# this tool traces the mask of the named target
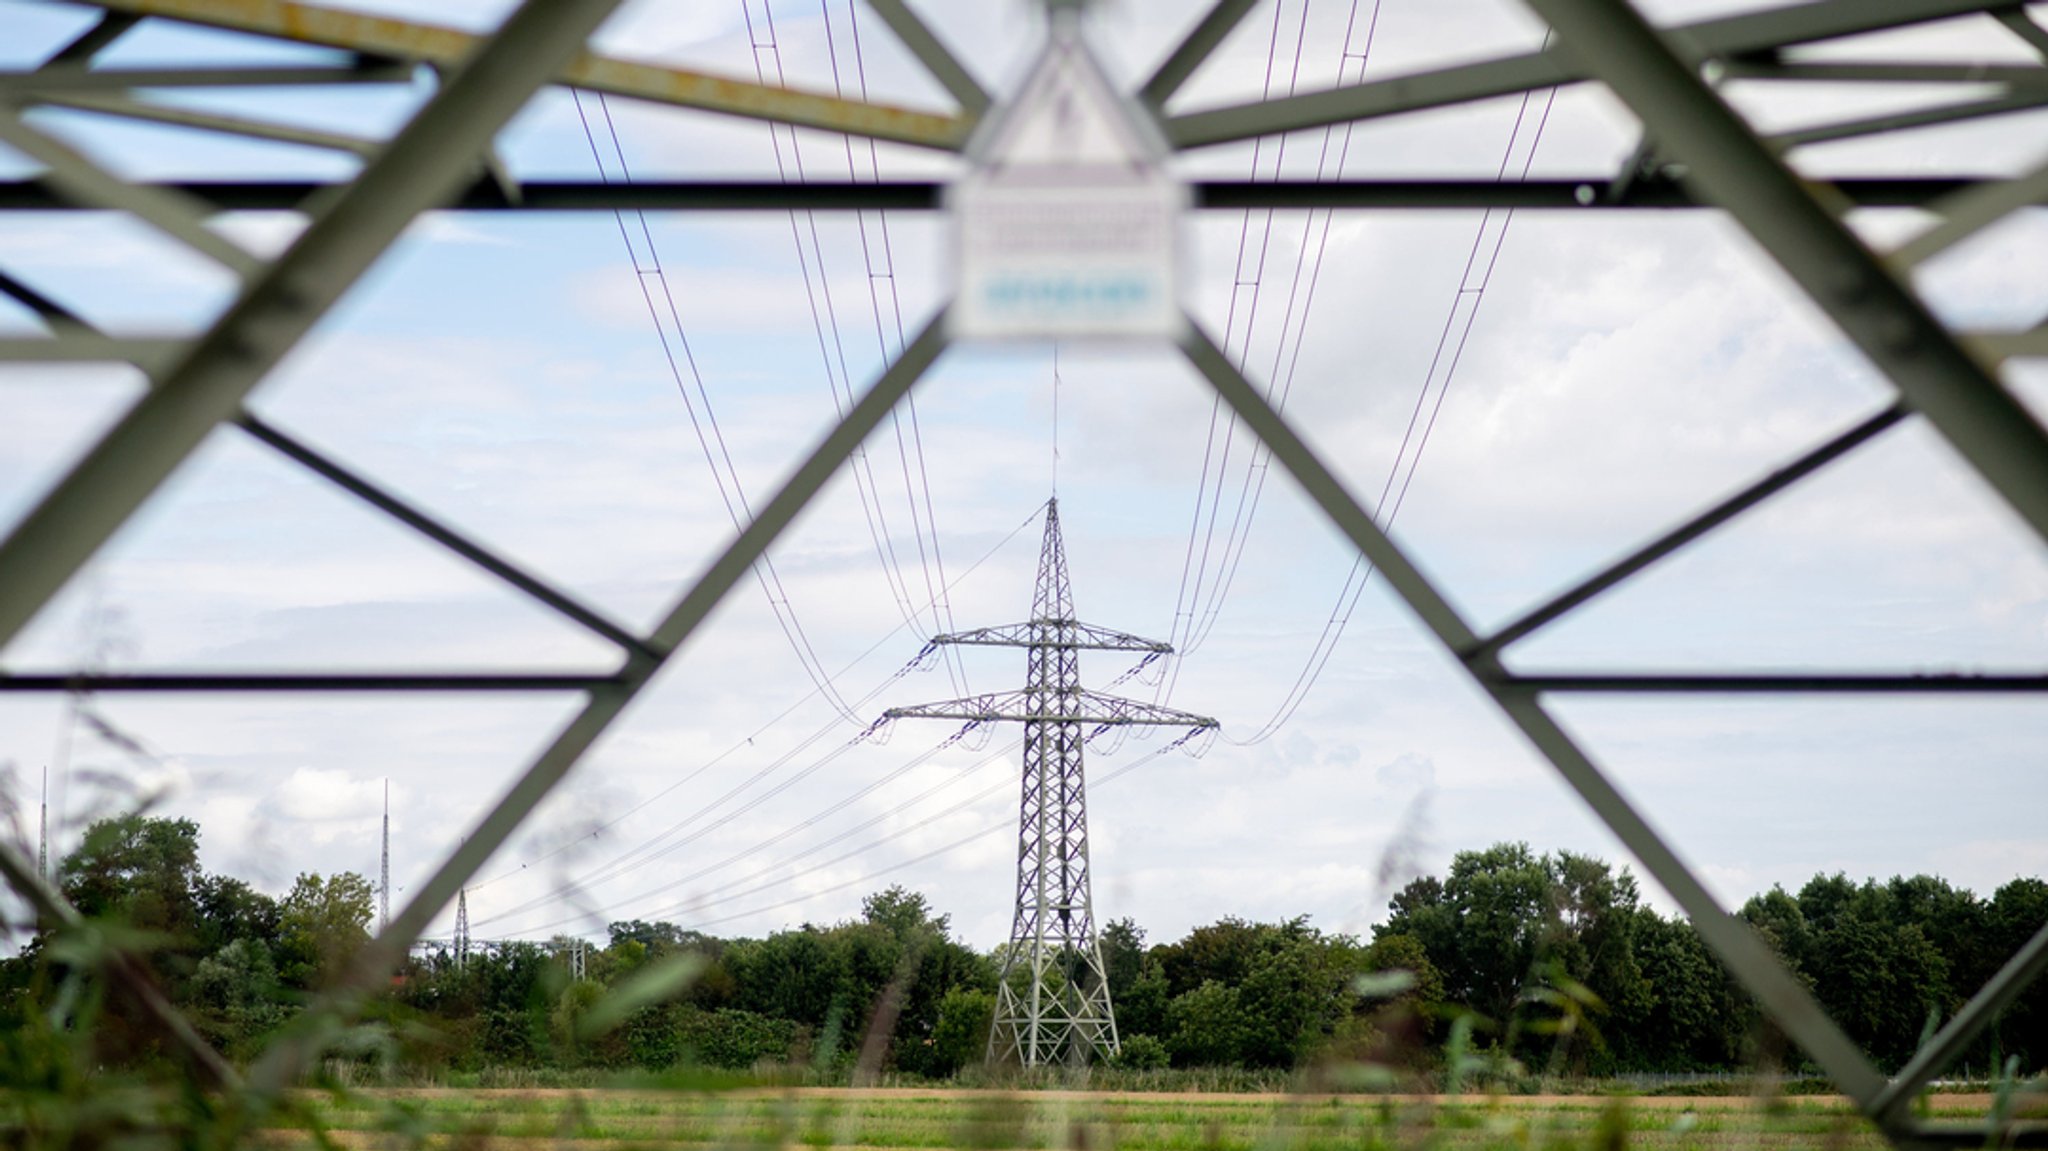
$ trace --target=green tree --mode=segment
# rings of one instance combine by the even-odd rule
[[[1112,1003],[1119,1003],[1137,981],[1143,977],[1146,959],[1145,932],[1130,917],[1109,922],[1100,933],[1099,942]]]
[[[1534,972],[1551,929],[1553,882],[1550,868],[1523,843],[1499,844],[1482,851],[1457,853],[1445,881],[1416,880],[1395,897],[1390,918],[1375,934],[1408,934],[1420,941],[1443,978],[1447,1000],[1465,1005],[1498,1024],[1505,1024],[1513,1013],[1526,983]]]
[[[316,873],[302,873],[280,906],[280,970],[286,984],[304,989],[319,987],[341,970],[369,938],[368,927],[373,917],[374,889],[367,879],[353,872],[343,872],[325,879]]]
[[[1238,990],[1215,980],[1210,980],[1173,999],[1169,1009],[1169,1018],[1173,1030],[1167,1044],[1174,1065],[1180,1067],[1234,1065],[1242,1058],[1247,1022]]]
[[[1683,920],[1666,920],[1651,909],[1640,909],[1633,944],[1646,984],[1654,991],[1647,1011],[1631,1024],[1609,1028],[1609,1039],[1632,1070],[1677,1071],[1734,1068],[1742,1058],[1746,1040],[1757,1018],[1753,1003],[1734,985],[1693,927]]]
[[[1112,990],[1112,1003],[1121,1035],[1148,1035],[1164,1040],[1173,1032],[1168,1012],[1171,996],[1167,980],[1159,961],[1148,956],[1141,963],[1138,977],[1120,995]]]
[[[284,1000],[275,964],[267,945],[260,938],[236,938],[197,963],[192,982],[190,1008],[198,1027],[232,1059],[247,1059],[262,1048],[264,1039],[290,1017],[291,1009]]]
[[[190,942],[197,936],[198,906],[194,891],[201,875],[198,862],[199,828],[192,820],[158,818],[132,814],[97,821],[88,828],[79,849],[62,861],[59,882],[66,897],[87,918],[118,920],[131,927],[168,936],[172,942]]]
[[[967,1066],[980,1063],[985,1055],[994,1013],[995,997],[992,991],[957,985],[946,991],[939,1004],[937,1020],[929,1039],[930,1057],[927,1063],[927,1073],[936,1076],[950,1076]]]
[[[1986,910],[1987,948],[2001,963],[2019,950],[2033,935],[2048,925],[2048,883],[2038,878],[2018,878],[2000,887],[1994,894]],[[2019,1056],[2024,1072],[2048,1071],[2048,978],[2037,978],[1999,1018],[1993,1028],[1997,1056]]]
[[[235,940],[256,940],[272,947],[279,940],[282,910],[277,900],[256,890],[244,881],[223,875],[207,874],[199,877],[192,887],[198,922],[197,947],[201,952],[211,954]]]
[[[929,902],[923,894],[909,891],[899,885],[893,885],[883,891],[863,898],[862,917],[864,922],[885,929],[900,942],[908,943],[921,935],[946,936],[950,929],[950,915],[933,915]]]

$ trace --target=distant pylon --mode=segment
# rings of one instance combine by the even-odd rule
[[[48,884],[52,878],[49,869],[48,840],[48,764],[43,768],[42,785],[42,793],[39,826],[39,841],[37,867],[38,877]]]
[[[459,890],[453,945],[455,963],[458,970],[465,969],[470,947],[470,931],[465,888]]]
[[[379,892],[380,902],[380,934],[390,923],[390,838],[389,785],[388,777],[384,782],[384,794]]]
[[[988,1053],[990,1061],[1013,1059],[1027,1067],[1064,1061],[1083,1062],[1092,1051],[1112,1056],[1121,1048],[1094,921],[1089,870],[1083,744],[1096,733],[1116,726],[1216,727],[1213,719],[1082,689],[1077,659],[1083,649],[1168,654],[1171,646],[1076,621],[1055,498],[1049,501],[1031,619],[1025,623],[934,637],[935,643],[1025,648],[1028,678],[1024,690],[888,710],[888,718],[920,717],[1023,722],[1025,734],[1015,910],[1009,946],[1004,959]]]

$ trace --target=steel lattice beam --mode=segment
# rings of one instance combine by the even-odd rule
[[[578,51],[558,71],[560,81],[577,87],[710,112],[768,120],[946,150],[957,149],[973,125],[969,119],[862,102]],[[471,54],[480,38],[455,29],[282,0],[245,0],[228,6],[206,0],[94,0],[99,7],[129,15],[158,17],[353,51],[372,59],[453,66]]]

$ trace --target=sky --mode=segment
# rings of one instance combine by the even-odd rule
[[[1027,617],[1044,501],[1056,488],[1080,617],[1181,645],[1184,657],[1112,689],[1219,719],[1221,736],[1160,754],[1175,732],[1090,748],[1090,829],[1097,919],[1133,918],[1159,941],[1227,915],[1367,932],[1401,882],[1502,839],[1628,861],[1623,850],[1376,578],[1357,588],[1351,551],[1168,348],[1060,347],[1023,345],[955,347],[777,545],[759,580],[744,581],[467,895],[477,938],[538,938],[649,917],[730,936],[843,919],[890,882],[920,890],[976,946],[1004,939],[1014,887],[1017,735],[911,720],[859,739],[884,708],[1018,685],[1022,653],[981,649],[915,669],[925,635]],[[1732,222],[1713,213],[1444,213],[1205,213],[1186,224],[1188,305],[1255,381],[1279,387],[1299,431],[1370,505],[1400,503],[1393,533],[1477,627],[1498,625],[1889,401],[1887,386]],[[436,215],[420,220],[254,395],[256,411],[623,622],[647,628],[734,534],[728,500],[758,503],[943,298],[951,273],[937,216],[613,215]],[[4,653],[6,669],[610,670],[612,650],[235,432],[220,431]],[[1911,423],[1513,650],[1517,670],[2039,670],[2048,638],[2048,568],[2039,543],[1930,429]],[[375,871],[388,781],[394,904],[425,877],[575,709],[572,697],[98,697],[80,720],[59,700],[0,694],[0,765],[30,837],[46,764],[60,848],[94,818],[139,805],[200,823],[204,865],[281,893],[300,872]],[[1819,874],[1938,874],[1981,893],[2048,868],[2040,765],[2048,708],[2026,698],[1580,699],[1554,709],[1726,904]],[[1602,176],[1635,147],[1635,121],[1612,97],[1584,87],[1181,157],[1186,176]],[[527,178],[635,177],[881,179],[951,176],[951,158],[619,100],[576,102],[559,89],[540,94],[499,139],[507,164]],[[1461,0],[1267,0],[1175,101],[1185,109],[1373,78],[1537,46],[1544,30],[1519,4]],[[626,4],[597,42],[627,56],[940,109],[946,101],[868,11],[839,1],[645,2]],[[202,325],[230,300],[228,277],[132,223],[78,213],[0,217],[0,265],[115,331],[164,332]],[[0,365],[0,532],[14,525],[140,392],[131,369]],[[342,178],[353,159],[44,109],[32,121],[132,176]],[[2031,211],[1931,261],[1915,283],[1953,323],[2021,326],[2048,312],[2048,225]],[[1803,173],[2024,172],[2048,157],[2048,115],[1796,151]],[[344,131],[387,133],[430,93],[422,83],[340,93],[184,94],[179,101]],[[1033,7],[917,5],[991,90],[1015,87],[1043,34]],[[1970,94],[1969,90],[1729,84],[1728,98],[1765,130]],[[1196,16],[1195,5],[1125,0],[1095,12],[1089,32],[1113,77],[1135,87]],[[2026,62],[2025,48],[1988,19],[1959,20],[1816,55]],[[320,59],[320,53],[151,23],[120,43],[107,65]],[[34,61],[86,24],[79,9],[0,1],[0,67]],[[254,212],[215,225],[263,252],[290,242],[296,218]],[[1868,211],[1851,223],[1876,244],[1910,236],[1925,216]],[[488,29],[503,3],[435,4],[430,19]],[[2040,414],[2048,372],[2016,360],[2004,380]],[[1291,712],[1291,691],[1338,620],[1342,633]],[[1104,690],[1130,667],[1091,653],[1083,675]],[[1697,3],[1645,6],[1660,21],[1727,10]],[[0,302],[0,335],[35,333],[33,318]],[[0,150],[0,179],[35,170]],[[805,666],[828,669],[843,715]]]

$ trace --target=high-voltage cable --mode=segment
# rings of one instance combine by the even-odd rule
[[[956,629],[946,588],[947,582],[915,394],[906,395],[902,404],[906,418],[900,421],[892,411],[891,421],[903,470],[914,535],[927,592],[936,605],[933,609],[934,624],[950,631]],[[854,213],[867,275],[871,312],[875,320],[878,350],[885,364],[894,359],[906,342],[899,286],[887,212],[877,210],[875,217],[885,271],[877,274],[865,212]],[[860,100],[869,98],[856,0],[848,0],[846,12]],[[819,0],[835,95],[845,96],[828,0]],[[870,137],[865,140],[867,179],[880,184],[879,144]],[[950,651],[943,654],[956,691],[968,691],[965,667]],[[879,280],[886,280],[894,335],[894,352],[884,331]],[[842,133],[850,182],[858,183],[861,177],[855,165],[853,136]],[[914,458],[917,472],[916,492],[912,493],[909,461]],[[918,523],[918,495],[922,494],[923,526]],[[908,423],[911,439],[906,449],[903,424]],[[925,532],[930,534],[930,557],[925,556]]]
[[[1449,391],[1505,241],[1514,209],[1505,209],[1477,284],[1471,283],[1495,209],[1488,208],[1481,217],[1429,365],[1401,441],[1374,507],[1381,510],[1381,527],[1390,528],[1396,520]],[[1373,572],[1363,555],[1355,557],[1330,617],[1297,678],[1271,717],[1254,734],[1241,740],[1225,736],[1233,745],[1246,746],[1265,741],[1292,717],[1326,666]],[[1504,181],[1535,93],[1524,92],[1496,178]],[[1526,179],[1557,94],[1553,87],[1548,92],[1519,175]],[[1439,365],[1446,368],[1432,404],[1427,403]]]
[[[782,712],[715,757],[586,834],[469,886],[472,891],[529,870],[532,865],[550,860],[624,823],[627,819],[680,788],[749,746],[779,725],[820,691],[816,686]],[[969,578],[1039,518],[1043,508],[1036,508],[957,576],[948,587],[948,591]],[[929,651],[920,653],[859,698],[856,705],[864,705],[925,660]],[[910,626],[901,621],[847,664],[833,678],[841,678]],[[819,728],[768,769],[756,773],[756,778],[827,736],[837,725],[836,720]],[[660,839],[697,818],[700,812],[679,824],[672,824],[655,838]],[[633,857],[653,842],[644,841],[615,858]]]
[[[742,531],[753,515],[715,415],[644,212],[635,211],[651,267],[642,268],[625,221],[624,211],[612,212],[673,379],[683,399],[706,462],[710,466],[722,500],[735,531]],[[794,653],[824,698],[849,722],[859,723],[857,716],[833,688],[819,656],[801,626],[771,558],[764,554],[755,566],[754,575]],[[631,184],[632,178],[605,95],[596,93],[623,183]],[[582,93],[570,90],[584,134],[603,183],[611,182],[582,102]],[[650,275],[659,286],[683,353],[680,365],[648,283]],[[699,395],[693,404],[682,374],[684,363]],[[698,402],[704,407],[701,422],[697,411]],[[704,432],[707,423],[711,430],[709,440]]]
[[[788,754],[734,786],[634,854],[616,860],[593,873],[567,881],[548,893],[481,919],[477,923],[497,922],[619,877],[670,856],[787,791],[875,736],[882,725],[878,721],[779,783],[697,829],[681,834],[685,829],[745,791],[794,757]],[[945,750],[965,737],[972,723],[918,756],[920,762]]]
[[[641,914],[661,920],[775,890],[883,847],[990,798],[1014,785],[1007,779],[853,849],[748,889],[733,889],[780,870],[787,865],[852,836],[984,766],[997,761],[1024,744],[1020,739],[978,764],[901,805],[789,859],[682,902]],[[865,883],[946,854],[1015,826],[1005,818],[931,851],[888,865],[853,879],[772,904],[710,919],[692,919],[688,926],[692,929],[714,926],[794,905]],[[1093,786],[1102,787],[1169,753],[1189,746],[1213,730],[1196,728],[1097,779]],[[554,930],[585,920],[580,914],[525,928],[525,937]]]
[[[1185,656],[1193,630],[1195,605],[1199,604],[1216,525],[1216,512],[1228,472],[1230,450],[1238,424],[1234,412],[1226,420],[1220,397],[1213,398],[1195,507],[1168,634],[1170,643],[1178,644]],[[1251,294],[1243,348],[1247,354],[1262,287],[1264,259],[1270,242],[1273,212],[1268,208],[1264,238],[1258,259],[1258,272],[1249,283],[1242,279],[1253,213],[1249,208],[1242,214],[1225,325],[1224,344],[1227,351],[1236,325],[1241,289],[1250,286]],[[1284,1],[1276,2],[1264,71],[1262,98],[1271,99]],[[1211,467],[1216,455],[1218,423],[1224,426],[1221,461],[1216,461],[1216,500],[1209,499]],[[1254,138],[1250,179],[1257,180],[1266,138]],[[1298,31],[1291,75],[1297,81],[1305,37]],[[1276,147],[1275,179],[1284,160],[1286,138],[1283,134]],[[1304,32],[1310,0],[1302,0],[1301,23]],[[1204,507],[1209,509],[1207,533],[1203,531]],[[1200,561],[1196,563],[1198,538]],[[1160,698],[1170,697],[1170,688]]]
[[[932,752],[923,755],[795,824],[700,870],[608,903],[608,908],[617,909],[666,893],[780,843],[812,827],[931,759]],[[726,882],[712,891],[712,895],[755,881],[820,852],[907,811],[941,791],[953,787],[1023,746],[1020,739],[883,811],[770,866]],[[879,847],[899,836],[978,802],[1010,786],[1006,779],[900,831],[831,860],[826,866]],[[1107,684],[1111,690],[1141,675],[1159,658],[1152,652]],[[527,934],[580,922],[584,917],[578,914],[524,929]],[[1086,738],[1090,744],[1111,729],[1105,725],[1094,728]],[[705,894],[701,892],[681,908],[700,907]],[[582,889],[564,886],[556,892],[564,899]],[[1188,742],[1183,739],[1168,745],[1168,750]],[[516,912],[505,912],[492,919],[505,919]],[[964,731],[948,743],[961,743]],[[1111,773],[1108,779],[1124,773],[1129,767]],[[674,908],[650,914],[669,914]],[[1116,728],[1119,736],[1130,729]],[[774,882],[758,890],[773,889]]]
[[[804,225],[799,227],[798,212],[791,211],[789,218],[813,325],[835,408],[842,415],[854,401],[852,379],[815,212],[803,211]],[[924,629],[889,529],[885,502],[864,445],[856,449],[849,464],[877,552],[900,612],[921,639],[940,628]],[[762,53],[773,63],[773,84],[785,84],[785,73],[769,0],[762,0],[762,25],[766,40],[757,29],[749,0],[740,0],[758,80],[771,83]],[[785,162],[781,132],[772,123],[768,126],[779,178],[786,184],[791,180],[786,164],[795,167],[795,183],[808,182],[797,130],[787,127],[789,156]],[[918,527],[915,496],[909,498],[921,556],[925,550],[922,529]],[[874,317],[884,350],[883,365],[891,363],[878,309]],[[899,419],[893,410],[888,417],[897,432],[899,454],[904,450]],[[908,497],[909,467],[906,455],[903,465]],[[809,232],[810,256],[805,255],[805,230]],[[928,565],[924,576],[929,587],[933,585]],[[812,262],[817,265],[817,281],[812,281]],[[948,665],[949,676],[958,680],[952,665]],[[822,315],[819,308],[820,293],[825,303]],[[829,328],[831,347],[825,346]]]
[[[1317,211],[1306,212],[1285,308],[1268,373],[1270,399],[1282,411],[1290,397],[1327,248],[1334,210],[1325,209],[1312,265],[1306,254]],[[1179,650],[1183,659],[1199,649],[1214,627],[1246,551],[1268,472],[1268,450],[1255,440],[1243,477],[1218,576],[1212,582],[1209,603],[1191,624]],[[1338,62],[1337,84],[1346,84],[1345,71],[1355,58],[1358,68],[1349,83],[1363,82],[1377,28],[1381,0],[1374,0],[1365,28],[1364,42],[1356,53],[1351,49],[1359,18],[1360,0],[1352,0]],[[1324,127],[1314,180],[1321,183],[1327,176],[1343,180],[1356,123],[1346,122],[1333,174],[1329,169],[1331,147],[1337,130],[1334,125]],[[1302,289],[1303,268],[1311,268],[1305,295]],[[1251,334],[1248,330],[1243,355],[1249,355]],[[1290,329],[1294,335],[1291,355],[1288,350]],[[1297,298],[1302,304],[1296,321]]]

